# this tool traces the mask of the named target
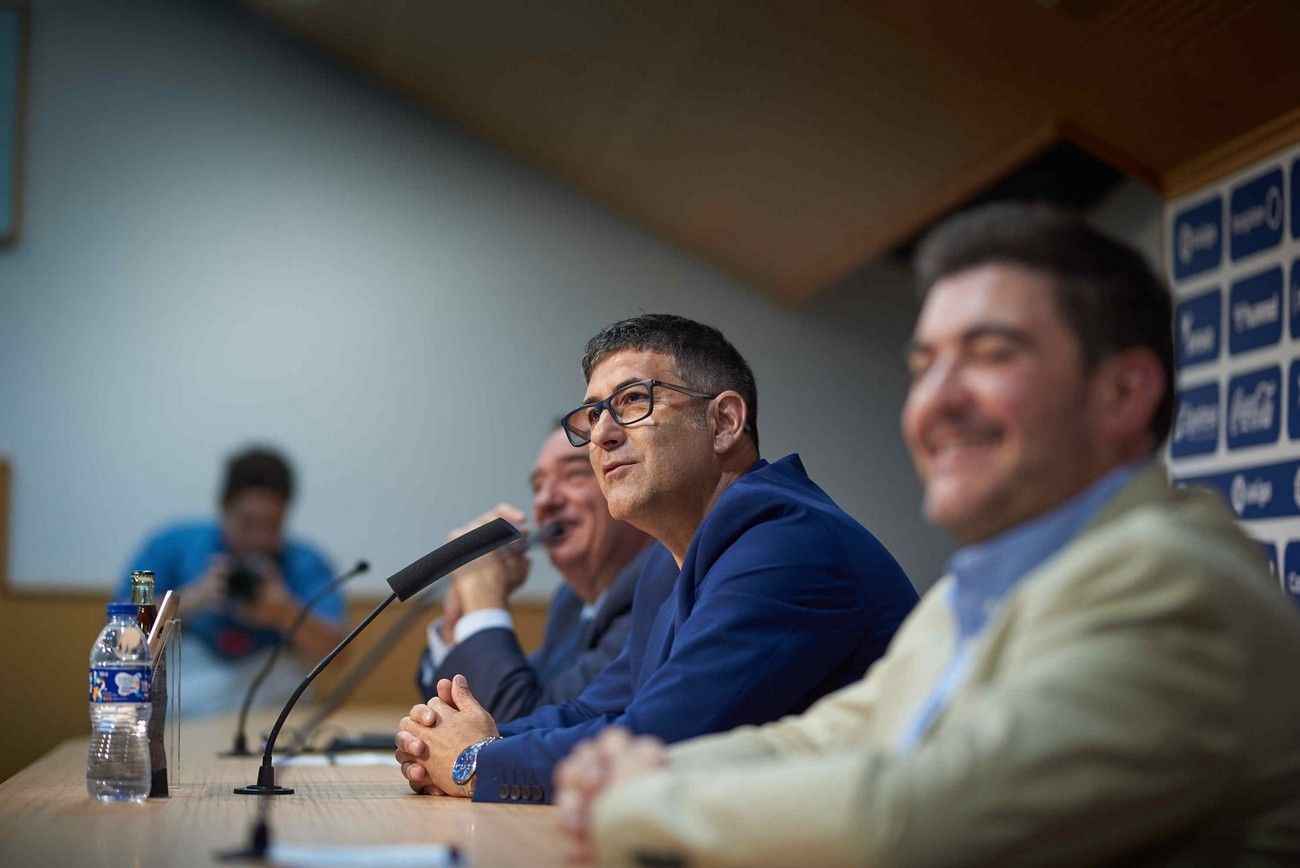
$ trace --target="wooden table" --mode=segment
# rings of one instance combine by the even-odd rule
[[[246,847],[261,797],[235,795],[232,788],[255,782],[260,758],[222,759],[215,754],[229,747],[234,724],[230,717],[182,725],[179,777],[169,799],[151,799],[142,804],[101,803],[87,796],[84,779],[87,739],[68,740],[0,786],[0,864],[61,865],[195,865],[215,863],[217,851]],[[360,844],[431,842],[454,844],[476,865],[563,865],[569,849],[555,828],[553,808],[542,806],[475,804],[462,799],[417,796],[407,788],[394,760],[390,766],[277,767],[277,783],[295,788],[294,795],[274,797],[269,813],[272,842],[284,844]],[[341,712],[330,724],[351,731],[393,730],[405,709],[369,709]],[[267,730],[275,715],[254,715],[248,729],[251,741]],[[305,714],[301,708],[288,723]]]

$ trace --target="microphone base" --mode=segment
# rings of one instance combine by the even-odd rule
[[[252,849],[238,850],[219,851],[215,854],[218,861],[225,862],[264,861],[266,857],[265,851],[259,852]]]
[[[232,746],[230,750],[217,755],[224,758],[233,757],[248,757],[254,754],[248,750],[246,737],[241,725],[241,730],[237,733]],[[260,779],[258,783],[263,783]]]
[[[295,793],[294,789],[280,786],[272,784],[268,786],[257,784],[236,788],[232,791],[236,794],[251,795],[287,795]]]
[[[251,795],[289,795],[295,791],[291,788],[287,788],[276,785],[275,780],[274,766],[263,764],[258,771],[258,779],[256,784],[234,789],[234,794]]]

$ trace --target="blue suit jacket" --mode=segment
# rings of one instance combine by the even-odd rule
[[[427,648],[422,656],[418,680],[423,697],[434,696],[437,680],[464,674],[476,697],[498,723],[514,720],[540,706],[574,699],[622,651],[631,626],[633,600],[639,576],[651,553],[649,545],[621,569],[603,595],[593,617],[584,622],[581,616],[583,601],[563,583],[553,596],[542,644],[534,654],[525,656],[512,629],[493,628],[480,631],[452,648],[439,668],[435,671]],[[672,572],[655,583],[659,603],[666,599],[678,571],[666,551],[661,548],[660,562],[667,558]]]
[[[889,552],[808,478],[797,455],[769,464],[762,460],[725,490],[692,539],[671,597],[658,607],[637,592],[629,641],[622,652],[576,700],[543,709],[499,728],[505,738],[484,747],[479,754],[475,801],[550,801],[552,768],[577,743],[613,723],[673,742],[746,724],[759,724],[806,709],[816,699],[861,677],[870,664],[883,654],[895,630],[918,599],[914,589]]]

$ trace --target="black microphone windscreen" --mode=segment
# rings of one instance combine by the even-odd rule
[[[452,540],[404,568],[390,577],[388,583],[400,601],[405,601],[426,588],[436,580],[458,568],[520,537],[520,532],[506,520],[497,518]]]

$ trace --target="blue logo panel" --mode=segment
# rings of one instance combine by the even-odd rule
[[[1300,439],[1300,358],[1292,361],[1288,370],[1288,435],[1290,439],[1295,440]]]
[[[1175,339],[1178,363],[1181,368],[1216,360],[1220,353],[1220,345],[1222,310],[1222,292],[1217,288],[1178,304],[1175,313]]]
[[[1278,577],[1278,566],[1277,548],[1273,543],[1256,539],[1266,560],[1268,561],[1271,574],[1275,579]]]
[[[1249,520],[1300,516],[1300,510],[1296,496],[1300,487],[1300,461],[1289,461],[1197,477],[1179,478],[1177,485],[1208,488],[1219,493],[1239,518]]]
[[[1226,438],[1229,449],[1237,449],[1276,442],[1280,433],[1281,411],[1281,369],[1277,365],[1233,377],[1229,382],[1226,415]]]
[[[1291,223],[1291,237],[1300,239],[1300,157],[1291,165],[1290,201]]]
[[[1300,259],[1296,259],[1291,265],[1288,308],[1290,321],[1290,334],[1292,338],[1300,338]]]
[[[1170,456],[1175,459],[1212,453],[1218,448],[1219,428],[1220,391],[1218,381],[1179,391],[1177,409],[1170,446]]]
[[[1288,542],[1285,548],[1284,561],[1284,575],[1281,583],[1284,590],[1293,602],[1300,606],[1300,542]]]
[[[1172,232],[1171,247],[1175,280],[1181,280],[1218,267],[1222,259],[1223,247],[1222,216],[1222,198],[1217,196],[1185,209],[1175,216]]]
[[[1280,167],[1276,167],[1239,185],[1231,192],[1230,207],[1231,254],[1234,261],[1275,246],[1281,242],[1285,215],[1283,172]]]
[[[1235,355],[1278,343],[1281,337],[1283,276],[1281,267],[1277,266],[1268,270],[1245,278],[1233,284],[1230,291],[1228,311],[1229,344],[1230,352]]]

